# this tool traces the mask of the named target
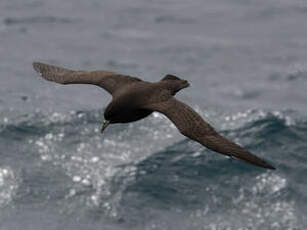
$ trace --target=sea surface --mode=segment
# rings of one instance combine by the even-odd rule
[[[0,0],[0,230],[85,230],[121,230],[125,229],[146,230],[254,230],[264,229],[281,230],[307,230],[307,2],[302,0],[153,0]],[[265,159],[278,169],[273,171],[256,167],[215,153],[181,135],[172,123],[158,112],[136,123],[111,125],[101,134],[99,129],[103,121],[103,111],[112,98],[108,93],[94,86],[84,85],[59,85],[40,79],[31,67],[34,60],[76,69],[105,69],[140,77],[148,81],[159,81],[165,74],[174,74],[189,81],[192,86],[179,92],[177,97],[190,105],[223,135]]]

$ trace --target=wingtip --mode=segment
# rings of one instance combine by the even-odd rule
[[[268,164],[267,169],[273,170],[277,170],[276,169],[274,166],[270,165],[269,166]]]
[[[270,164],[265,161],[261,159],[262,163],[261,161],[261,165],[260,163],[259,166],[264,168],[272,170],[276,170],[276,168]]]
[[[256,161],[252,162],[247,162],[257,166],[268,169],[272,170],[276,170],[276,168],[262,159],[261,158],[257,158],[261,161],[255,162]]]
[[[243,158],[239,158],[234,156],[230,156],[239,160],[241,160],[245,162],[253,165],[256,166],[263,168],[272,170],[276,170],[276,168],[260,158],[257,157],[257,161],[251,161]]]
[[[276,168],[265,161],[261,159],[261,163],[249,162],[247,163],[251,163],[257,166],[268,169],[272,170],[276,170]]]

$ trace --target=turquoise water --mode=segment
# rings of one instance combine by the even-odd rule
[[[0,230],[23,229],[168,229],[242,230],[249,229],[307,229],[306,171],[307,128],[306,101],[307,78],[306,5],[303,1],[268,0],[264,1],[215,0],[197,1],[142,1],[138,0],[118,1],[34,1],[3,0],[0,4],[0,160]],[[103,135],[99,131],[103,118],[103,110],[112,97],[94,86],[61,86],[39,79],[30,65],[34,60],[76,69],[107,69],[137,76],[149,81],[159,81],[166,73],[175,74],[191,82],[191,86],[179,93],[178,98],[191,105],[223,135],[240,144],[276,167],[275,171],[262,169],[219,155],[182,136],[170,121],[158,113],[136,123],[109,126]]]

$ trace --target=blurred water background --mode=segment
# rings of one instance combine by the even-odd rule
[[[168,229],[240,230],[265,229],[307,229],[307,224],[307,114],[307,2],[302,0],[154,0],[90,0],[86,1],[76,0],[0,0],[0,230],[108,229]],[[271,162],[278,170],[270,171],[255,167],[218,155],[183,137],[164,116],[157,114],[136,123],[109,126],[103,136],[98,131],[103,119],[103,110],[112,97],[95,86],[78,85],[62,86],[39,79],[31,66],[32,61],[41,61],[74,69],[105,69],[137,76],[149,81],[158,81],[167,73],[178,75],[191,83],[191,87],[179,93],[178,98],[190,104],[224,135]]]

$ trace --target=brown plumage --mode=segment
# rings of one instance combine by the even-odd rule
[[[155,111],[159,112],[167,116],[176,126],[183,135],[199,143],[216,152],[262,167],[270,169],[276,169],[269,164],[238,145],[221,136],[215,131],[213,127],[203,120],[201,116],[190,107],[173,97],[178,91],[189,86],[188,82],[172,75],[166,75],[161,81],[153,83],[144,81],[138,78],[107,71],[76,71],[36,62],[32,66],[41,76],[47,80],[63,84],[91,84],[99,86],[105,89],[112,95],[113,99],[104,112],[105,121],[101,131],[103,131],[109,123],[124,123],[136,121],[146,117]]]

